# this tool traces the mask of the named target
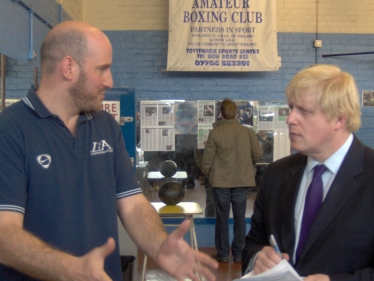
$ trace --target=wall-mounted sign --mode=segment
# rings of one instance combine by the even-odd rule
[[[169,0],[169,33],[167,71],[274,71],[279,69],[280,61],[277,49],[276,12],[276,0]]]
[[[114,117],[116,121],[120,124],[120,101],[103,101],[102,104],[101,109],[108,112]]]

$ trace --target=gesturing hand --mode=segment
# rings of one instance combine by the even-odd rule
[[[193,249],[184,241],[183,237],[189,229],[191,224],[190,220],[187,219],[174,231],[165,239],[161,246],[157,259],[160,266],[167,272],[176,278],[181,281],[187,277],[193,280],[199,280],[198,273],[206,277],[207,280],[213,281],[216,279],[215,275],[211,270],[218,269],[218,262],[210,257],[206,254],[197,251]]]

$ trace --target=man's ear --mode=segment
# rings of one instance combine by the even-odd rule
[[[71,80],[75,79],[75,78],[79,72],[79,66],[71,56],[67,56],[63,58],[61,62],[61,72],[63,77],[67,80]]]
[[[345,116],[339,116],[336,120],[335,128],[338,129],[345,127],[347,117]]]

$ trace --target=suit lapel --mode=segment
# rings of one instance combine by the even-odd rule
[[[294,246],[295,240],[294,217],[294,213],[297,196],[301,180],[306,164],[307,157],[302,156],[302,160],[297,163],[291,167],[284,183],[281,194],[280,198],[281,226],[281,234],[282,244],[283,250],[291,256],[293,255]]]
[[[320,238],[322,233],[351,197],[359,187],[354,178],[363,172],[363,168],[364,146],[355,138],[333,182],[321,208],[314,221],[310,230],[301,258],[306,254],[316,241],[316,240]]]

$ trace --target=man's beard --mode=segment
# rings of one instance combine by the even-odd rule
[[[96,93],[88,92],[88,91],[86,87],[86,82],[87,80],[86,73],[81,69],[78,81],[69,89],[70,96],[71,96],[73,100],[75,105],[79,110],[80,113],[85,112],[97,112],[101,110],[101,102],[98,102],[98,97],[99,91]]]

